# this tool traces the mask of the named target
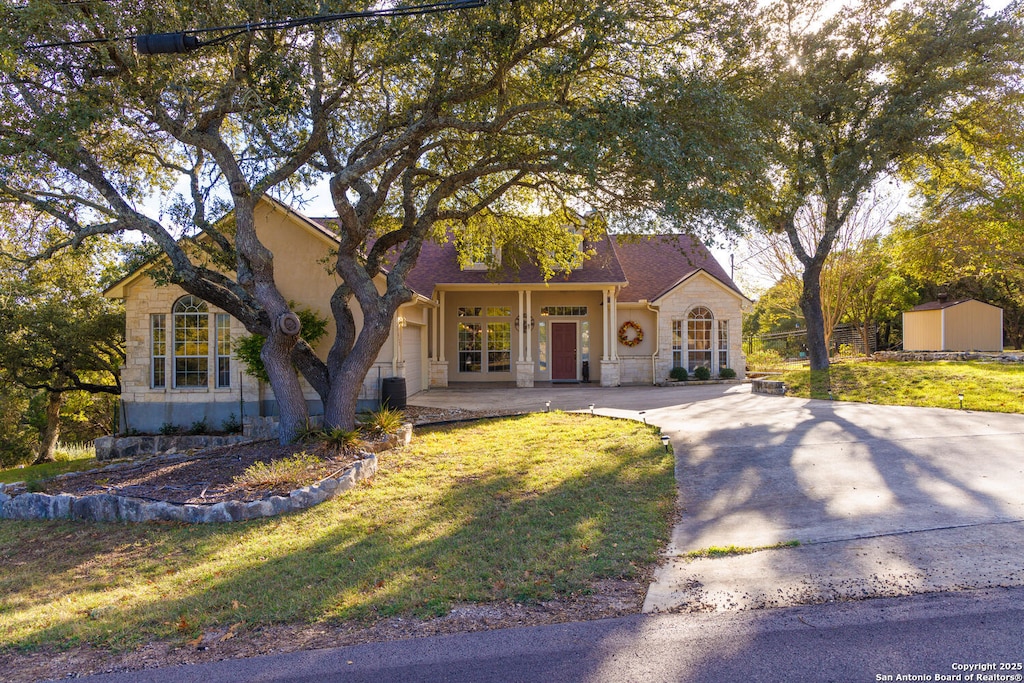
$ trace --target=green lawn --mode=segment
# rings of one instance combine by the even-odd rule
[[[422,616],[444,614],[454,603],[531,602],[588,591],[594,579],[646,577],[669,535],[675,496],[672,455],[664,451],[654,429],[634,422],[552,412],[418,433],[411,447],[383,454],[376,478],[333,501],[293,515],[239,524],[189,526],[0,521],[0,648],[65,647],[87,642],[103,647],[128,648],[151,638],[187,638],[214,626],[372,619],[394,615]]]
[[[76,471],[92,469],[99,466],[94,455],[67,460],[4,470],[0,470],[0,483],[28,482],[36,480],[43,479],[64,473]]]
[[[787,367],[780,378],[787,384],[787,394],[804,397],[827,398],[830,390],[834,399],[882,404],[954,408],[960,408],[958,394],[963,392],[965,409],[982,411],[1024,413],[1024,364],[969,361],[965,362],[935,361],[929,362],[861,361],[842,361],[833,364],[827,373],[816,373],[813,377],[806,365],[797,368]]]

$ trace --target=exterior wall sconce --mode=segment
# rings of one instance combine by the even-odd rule
[[[514,321],[514,326],[517,331],[521,331],[521,327],[525,325],[526,329],[530,330],[534,329],[535,325],[535,318],[531,315],[527,321],[526,316],[521,317],[517,315]]]

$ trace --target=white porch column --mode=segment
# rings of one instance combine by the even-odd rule
[[[604,292],[606,313],[605,337],[607,343],[605,356],[601,362],[601,386],[620,386],[620,372],[617,347],[618,342],[617,299],[615,289],[611,288]]]
[[[610,360],[610,345],[609,340],[610,338],[609,331],[611,323],[610,318],[611,314],[610,297],[609,290],[605,289],[601,294],[603,303],[602,308],[603,312],[602,325],[603,342],[602,361]]]
[[[529,302],[529,294],[524,290],[518,290],[518,315],[516,320],[518,324],[517,336],[518,340],[518,360],[515,366],[516,387],[534,387],[534,365],[532,360],[528,360],[528,352],[526,348],[530,337],[528,303],[524,306],[524,299]]]
[[[441,388],[448,386],[448,366],[444,356],[444,291],[438,293],[436,310],[432,311],[434,324],[433,328],[434,350],[433,356],[429,361],[429,386]]]
[[[439,292],[439,301],[438,314],[439,322],[437,326],[439,338],[438,352],[437,357],[439,361],[443,362],[446,360],[444,351],[445,345],[445,338],[444,334],[445,320],[444,312],[445,304],[445,292]]]
[[[533,364],[532,349],[532,326],[529,327],[525,326],[526,348],[526,360]],[[526,309],[525,314],[526,320],[532,321],[532,290],[526,290]]]
[[[434,306],[430,312],[431,316],[432,338],[432,351],[430,360],[440,360],[439,343],[439,325],[440,311],[439,306]]]
[[[611,338],[611,347],[612,349],[611,360],[618,360],[618,333],[619,325],[618,321],[617,300],[616,292],[613,288],[611,291],[611,303],[610,305],[612,313]]]
[[[524,290],[518,290],[518,303],[517,322],[519,323],[517,332],[518,338],[518,361],[523,363],[525,356],[525,338],[528,334],[528,320],[524,313]]]

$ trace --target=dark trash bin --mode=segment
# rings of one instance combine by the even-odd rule
[[[381,402],[381,406],[390,408],[394,410],[404,409],[407,404],[407,398],[406,379],[403,377],[390,377],[382,379]]]

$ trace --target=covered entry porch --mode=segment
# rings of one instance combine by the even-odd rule
[[[619,382],[619,358],[616,351],[618,286],[559,286],[555,284],[531,286],[497,284],[488,289],[451,287],[436,291],[428,327],[429,345],[430,387],[436,388],[465,383],[503,384],[519,387],[532,387],[540,383],[563,383],[591,382],[606,386],[617,386]]]

